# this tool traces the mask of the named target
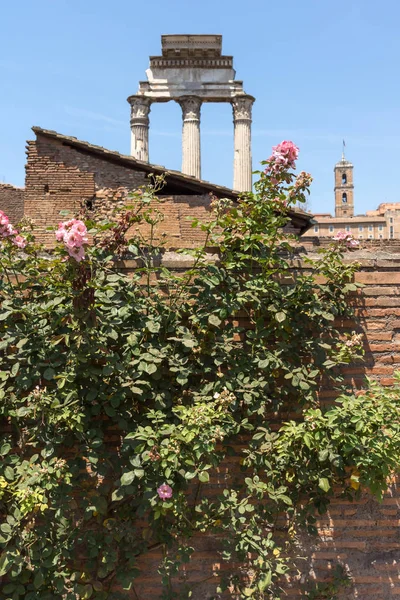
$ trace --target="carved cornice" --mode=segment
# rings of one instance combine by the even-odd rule
[[[170,58],[162,57],[150,57],[150,68],[169,68],[173,69],[180,68],[201,68],[224,69],[233,69],[233,58],[228,56],[212,58],[214,57],[186,57],[178,56]]]
[[[233,110],[233,116],[234,122],[245,120],[251,122],[252,118],[252,106],[255,100],[254,96],[246,95],[239,95],[232,98],[231,102]]]
[[[197,96],[183,96],[178,100],[177,100],[182,108],[183,122],[191,121],[200,121],[200,114],[202,102],[201,98]]]
[[[151,99],[147,97],[143,96],[139,96],[131,96],[127,99],[131,106],[131,121],[130,119],[131,126],[137,124],[149,125],[149,115],[151,107]]]

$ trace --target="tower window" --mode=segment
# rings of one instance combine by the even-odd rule
[[[314,227],[314,232],[317,233],[319,232],[319,226],[317,225],[315,226]]]
[[[349,232],[351,231],[351,227],[350,226],[346,226],[346,231]]]
[[[390,226],[390,236],[389,234],[390,239],[393,239],[394,237],[394,233],[393,226]]]
[[[390,222],[392,225],[393,221],[393,218],[390,218]]]
[[[334,227],[335,226],[331,225],[329,227],[329,232],[333,233],[334,231]]]
[[[347,193],[343,193],[342,196],[342,203],[347,203]]]
[[[344,173],[342,175],[342,184],[347,184],[347,175],[348,174]]]
[[[373,227],[371,224],[369,227],[369,231],[373,231]]]
[[[383,231],[383,225],[379,225],[379,231]]]
[[[359,231],[362,232],[363,230],[363,226],[359,226]]]

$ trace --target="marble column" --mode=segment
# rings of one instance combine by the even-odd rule
[[[177,100],[182,109],[183,126],[182,131],[182,172],[200,179],[201,175],[200,133],[200,114],[202,101],[200,97],[187,95],[189,96],[183,96]]]
[[[131,131],[131,155],[137,159],[145,162],[149,162],[149,144],[148,140],[149,128],[149,117],[151,101],[149,98],[139,95],[134,95],[127,98],[131,106],[131,117],[130,121]]]
[[[233,97],[232,102],[234,130],[234,178],[233,189],[238,191],[245,192],[252,190],[252,162],[251,139],[252,106],[256,98],[246,94]]]

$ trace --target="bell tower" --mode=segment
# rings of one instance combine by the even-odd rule
[[[334,169],[335,177],[335,217],[354,217],[354,196],[353,173],[353,164],[346,160],[344,150],[345,144],[343,143],[342,160],[336,164]]]

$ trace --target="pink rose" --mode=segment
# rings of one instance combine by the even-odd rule
[[[281,161],[284,158],[292,164],[298,157],[299,152],[299,148],[291,141],[282,141],[281,143],[271,149],[273,149],[273,154],[280,158]]]
[[[354,239],[349,239],[347,242],[348,247],[353,248],[358,247],[359,245],[359,241]]]
[[[272,175],[271,181],[274,185],[278,181],[277,176],[282,175],[287,170],[295,167],[295,161],[298,157],[299,149],[293,142],[285,140],[272,148],[273,152],[272,154],[268,159],[268,165],[264,172],[268,175]]]
[[[24,237],[20,235],[16,235],[13,240],[12,240],[14,244],[20,248],[25,248],[27,241]]]
[[[55,234],[57,241],[61,242],[63,241],[70,256],[79,262],[85,258],[85,253],[83,245],[88,243],[88,238],[86,237],[87,229],[82,220],[72,219],[65,222],[59,222],[58,229]]]
[[[58,230],[56,232],[56,237],[57,241],[63,241],[64,237],[64,236],[67,232],[67,230],[64,223],[60,222],[58,226]]]
[[[157,491],[159,498],[163,500],[171,498],[173,494],[173,492],[172,488],[168,485],[164,483],[157,490]]]
[[[1,227],[0,228],[0,234],[4,237],[8,237],[14,235],[16,232],[11,224],[7,223],[9,224],[4,225]]]
[[[336,241],[343,241],[347,239],[349,235],[349,234],[343,231],[338,231],[337,233],[332,239]]]
[[[82,236],[77,232],[72,229],[64,235],[64,241],[67,248],[73,248],[82,246],[83,242]]]
[[[78,262],[79,262],[85,258],[85,252],[83,247],[81,246],[75,247],[77,246],[73,247],[67,247],[67,250],[70,256],[76,260]]]
[[[73,225],[72,228],[72,230],[77,232],[78,233],[83,236],[87,233],[87,229],[85,225],[82,221],[77,220]]]

